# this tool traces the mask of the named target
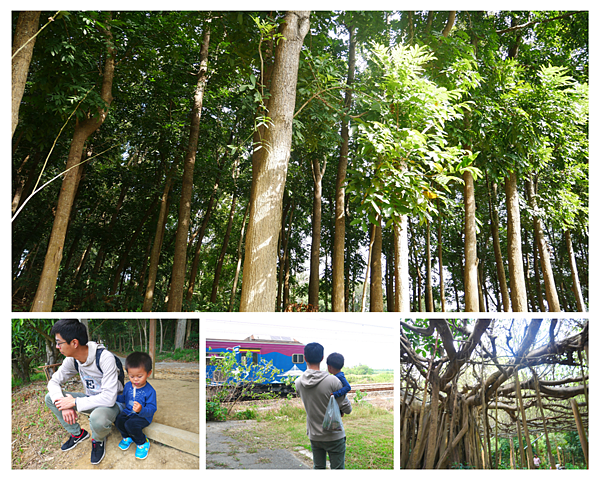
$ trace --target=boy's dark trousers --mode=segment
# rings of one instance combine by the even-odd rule
[[[143,445],[146,441],[146,437],[142,431],[146,427],[151,423],[148,420],[135,414],[129,415],[120,412],[115,421],[115,425],[118,429],[123,437],[124,438],[130,437],[136,445]]]

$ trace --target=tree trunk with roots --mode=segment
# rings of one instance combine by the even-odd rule
[[[493,468],[491,462],[490,425],[493,421],[495,434],[510,438],[519,435],[520,423],[538,431],[542,421],[535,415],[539,404],[528,400],[521,405],[516,399],[521,391],[526,398],[536,397],[538,390],[544,403],[552,402],[552,411],[564,413],[542,418],[547,431],[576,430],[567,400],[585,394],[588,375],[581,360],[574,360],[580,353],[585,352],[588,344],[588,321],[553,319],[545,332],[546,343],[533,348],[543,323],[549,320],[523,320],[515,326],[515,320],[498,320],[480,319],[467,321],[447,320],[401,321],[400,344],[401,359],[400,402],[400,434],[402,445],[399,468],[413,468],[442,469],[457,465],[475,468]],[[534,371],[536,367],[546,370],[554,364],[571,370],[562,377],[543,380],[537,377]],[[496,340],[502,331],[502,350],[510,349],[512,354],[508,356],[497,350]],[[532,374],[515,384],[518,372]],[[558,329],[557,323],[568,322],[569,327]],[[520,344],[512,346],[513,338],[521,338]],[[503,415],[498,426],[495,422],[499,412]],[[504,322],[502,328],[496,329],[496,322]],[[554,338],[557,331],[562,333],[562,339]]]

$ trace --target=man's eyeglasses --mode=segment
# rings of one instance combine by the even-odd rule
[[[56,341],[56,346],[58,347],[63,344],[67,343],[69,342],[64,341],[62,342]]]

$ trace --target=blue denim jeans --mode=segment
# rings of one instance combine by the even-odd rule
[[[313,459],[314,469],[326,469],[326,464],[327,454],[329,454],[330,465],[331,469],[345,469],[346,436],[342,439],[334,441],[315,441],[311,440],[311,447],[313,455]]]
[[[103,441],[109,433],[116,418],[119,413],[119,408],[116,404],[111,407],[99,407],[90,411],[89,422],[93,440],[99,441]],[[61,412],[53,403],[49,393],[45,396],[45,403],[55,415],[61,424],[70,435],[77,435],[82,431],[78,422],[70,426],[64,419]],[[66,395],[69,394],[74,397],[85,397],[85,393],[75,392],[62,392]]]
[[[146,441],[146,437],[142,430],[150,424],[150,423],[147,419],[134,414],[128,415],[124,413],[120,413],[115,420],[115,425],[120,432],[123,438],[127,438],[128,437],[132,439],[136,445],[143,445]]]

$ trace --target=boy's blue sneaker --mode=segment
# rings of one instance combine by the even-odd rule
[[[140,445],[137,446],[135,455],[136,459],[145,459],[148,455],[150,444],[148,439],[144,444]]]
[[[133,442],[134,441],[130,438],[129,437],[122,439],[118,446],[121,450],[125,451],[126,450],[130,447]]]

